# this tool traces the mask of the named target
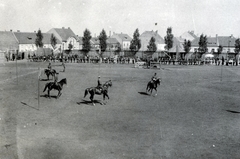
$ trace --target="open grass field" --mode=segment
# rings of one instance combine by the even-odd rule
[[[167,158],[172,159],[186,158],[190,159],[205,158],[228,159],[240,158],[240,91],[240,67],[226,66],[195,66],[163,65],[163,69],[149,69],[133,68],[133,65],[103,64],[66,63],[66,72],[61,72],[62,68],[59,63],[53,63],[53,68],[60,72],[59,79],[67,78],[67,85],[64,85],[61,97],[56,100],[57,91],[51,91],[51,99],[47,98],[42,91],[46,83],[46,75],[42,74],[42,80],[38,83],[38,67],[46,68],[48,63],[37,63],[19,62],[16,69],[16,63],[10,63],[0,64],[0,150],[0,159],[7,159],[93,159],[163,159]],[[89,96],[83,98],[85,89],[97,85],[97,78],[100,74],[102,83],[111,79],[114,85],[108,89],[110,98],[104,105],[98,103],[94,106],[90,103]],[[144,94],[147,83],[155,72],[162,78],[156,97]],[[102,100],[102,96],[95,96],[96,102]],[[41,90],[38,105],[38,86]]]

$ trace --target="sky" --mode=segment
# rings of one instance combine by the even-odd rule
[[[180,0],[20,0],[0,0],[0,31],[7,31],[11,30],[15,31],[19,30],[22,32],[30,32],[37,31],[39,28],[42,32],[46,32],[53,28],[70,27],[76,35],[82,36],[85,29],[90,31],[92,36],[98,36],[103,29],[106,31],[107,35],[115,33],[125,33],[132,37],[135,30],[138,28],[141,35],[144,31],[158,30],[158,32],[162,37],[166,36],[167,27],[172,27],[172,32],[176,37],[180,36],[187,31],[194,31],[195,34],[200,36],[202,34],[209,36],[228,36],[232,35],[237,38],[240,37],[240,0]]]

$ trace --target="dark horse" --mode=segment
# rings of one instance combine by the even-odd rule
[[[63,87],[64,84],[67,84],[67,81],[66,78],[62,79],[59,83],[58,81],[56,84],[53,82],[46,83],[45,87],[43,91],[44,93],[45,91],[48,87],[48,96],[50,99],[50,92],[53,88],[54,89],[58,91],[57,99],[58,98],[61,96],[61,91]]]
[[[56,70],[54,69],[48,70],[50,69],[45,69],[44,72],[46,75],[49,81],[49,79],[50,74],[53,78],[55,76],[56,72]]]
[[[157,85],[160,85],[161,79],[162,78],[158,78],[154,81],[149,81],[147,85],[146,92],[149,92],[150,91],[152,95],[152,93],[153,88],[156,92],[156,96],[157,94]]]
[[[93,99],[95,94],[98,95],[103,95],[103,100],[105,100],[105,97],[108,97],[109,100],[108,91],[108,87],[111,87],[112,85],[112,83],[110,79],[109,81],[108,81],[104,84],[102,86],[102,90],[98,90],[100,89],[96,87],[92,87],[85,89],[84,99],[86,97],[89,92],[90,96],[90,99],[93,105],[95,105],[94,102],[94,100]]]

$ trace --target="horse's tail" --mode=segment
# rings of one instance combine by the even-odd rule
[[[86,90],[85,88],[84,99],[86,97],[89,91],[88,87]]]
[[[46,83],[45,87],[43,91],[44,93],[47,88],[49,84],[50,83]]]

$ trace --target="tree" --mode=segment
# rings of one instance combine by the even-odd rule
[[[238,62],[237,55],[240,51],[240,39],[238,39],[240,38],[236,39],[235,44],[235,56],[236,66],[238,66]]]
[[[208,51],[207,44],[207,38],[206,34],[205,37],[202,33],[199,40],[199,44],[198,42],[199,46],[198,51],[202,54],[206,53]]]
[[[138,51],[141,47],[141,41],[139,37],[140,36],[138,28],[137,28],[134,33],[133,36],[133,38],[130,44],[130,50],[133,51]]]
[[[83,49],[84,51],[89,52],[91,49],[91,42],[90,44],[91,37],[92,39],[91,32],[87,29],[85,29],[84,34],[83,38],[82,36],[83,45]]]
[[[219,55],[222,53],[223,49],[223,46],[221,45],[219,45],[218,50],[218,57],[219,59]]]
[[[240,38],[236,39],[235,44],[235,52],[238,54],[240,51],[240,39],[238,39]]]
[[[157,49],[155,42],[155,38],[153,37],[152,36],[149,42],[149,43],[148,47],[147,45],[148,51],[151,51],[155,52]]]
[[[53,35],[55,34],[51,34],[51,38],[50,41],[53,48],[54,49],[55,49],[57,42],[57,40],[55,36]]]
[[[167,32],[166,32],[167,34],[164,38],[165,42],[166,46],[165,44],[165,48],[168,52],[173,46],[173,37],[174,37],[172,33],[172,29],[173,28],[169,27],[167,28]]]
[[[191,42],[192,41],[188,40],[185,39],[183,44],[184,50],[186,54],[190,52],[189,51],[191,50]]]
[[[71,44],[71,41],[68,46],[69,52],[70,53],[73,47],[73,44]]]
[[[40,29],[39,29],[36,35],[37,36],[35,42],[36,46],[39,47],[43,47],[43,41],[42,43],[43,37],[43,36]]]
[[[103,53],[106,49],[107,47],[107,36],[105,30],[103,29],[99,36],[100,48]]]

